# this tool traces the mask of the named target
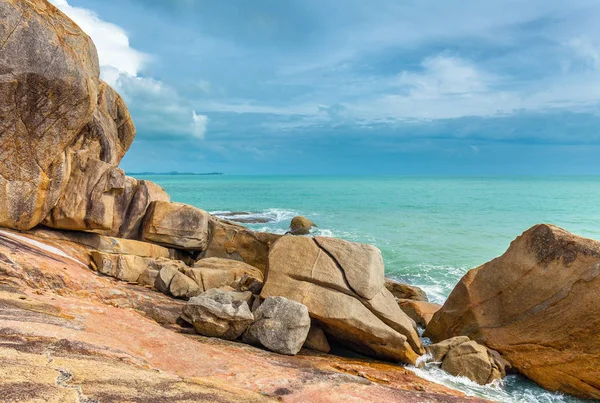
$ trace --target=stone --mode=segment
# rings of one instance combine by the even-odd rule
[[[142,237],[143,241],[154,242],[169,247],[190,250],[201,251],[207,249],[208,239],[208,224],[209,214],[202,210],[185,204],[160,201],[153,201],[150,206],[143,221]]]
[[[185,273],[195,281],[203,291],[207,291],[213,288],[218,288],[231,285],[242,279],[245,275],[260,282],[263,278],[263,274],[256,268],[245,263],[229,259],[215,258],[205,258],[196,262],[192,268],[186,268]]]
[[[249,291],[253,294],[260,294],[261,291],[264,284],[263,281],[246,273],[238,280],[236,280],[232,283],[232,287],[239,291]],[[260,277],[262,278],[262,274]]]
[[[183,309],[184,318],[191,323],[197,333],[209,337],[217,337],[228,340],[234,340],[241,336],[252,323],[254,319],[254,317],[248,306],[247,302],[239,299],[234,293],[226,291],[214,289],[207,293],[204,293],[190,299]]]
[[[188,299],[192,297],[196,296],[202,291],[196,282],[186,275],[178,271],[173,277],[169,285],[169,293],[173,296],[177,298]]]
[[[213,257],[229,259],[244,262],[259,269],[263,274],[265,271],[270,247],[281,235],[262,232],[255,232],[235,223],[212,216],[210,217],[210,240],[207,250],[202,253],[201,258],[209,258]]]
[[[441,367],[445,371],[455,376],[463,376],[481,385],[487,384],[504,377],[506,373],[504,368],[499,368],[494,361],[492,356],[488,353],[488,349],[474,341],[469,341],[458,344],[450,349],[444,358]]]
[[[600,246],[600,242],[577,236],[553,225],[540,224],[533,227],[514,240],[503,255],[467,273],[456,286],[443,306],[435,315],[427,327],[425,335],[435,341],[460,335],[464,335],[497,351],[518,371],[546,389],[588,398],[600,399]]]
[[[327,336],[364,355],[391,361],[401,361],[414,364],[420,354],[424,352],[413,321],[400,310],[394,298],[384,286],[383,277],[384,269],[380,253],[376,248],[345,241],[320,238],[297,237],[289,235],[281,238],[271,247],[266,278],[260,297],[265,299],[271,296],[281,296],[301,303],[306,306],[313,321],[324,329]]]
[[[254,313],[254,321],[246,331],[243,337],[244,341],[251,344],[258,344],[263,346],[269,350],[282,354],[291,355],[296,355],[302,347],[307,337],[310,327],[311,322],[308,310],[305,306],[298,302],[289,300],[283,297],[268,297],[264,301]]]
[[[426,328],[427,324],[429,323],[433,316],[441,307],[441,305],[433,303],[422,301],[418,301],[406,299],[399,299],[397,301],[400,308],[403,312],[413,320],[414,320],[417,325],[422,328]]]
[[[438,343],[426,346],[427,353],[431,355],[430,361],[437,362],[441,363],[448,352],[454,347],[460,344],[470,341],[469,337],[463,336],[458,336],[448,339],[444,340]]]
[[[118,279],[129,282],[137,282],[142,273],[148,268],[152,259],[134,255],[114,254],[96,251],[92,251],[91,254],[93,260],[99,272]]]
[[[134,193],[127,207],[119,229],[118,236],[122,238],[137,239],[141,239],[142,226],[143,220],[151,203],[155,201],[169,202],[170,198],[163,188],[152,182],[145,180],[139,180]]]
[[[169,294],[170,290],[170,286],[173,279],[176,275],[180,273],[176,265],[164,265],[160,270],[158,275],[156,278],[154,286],[158,290],[165,294]]]
[[[426,293],[421,288],[401,283],[391,279],[387,278],[385,280],[385,287],[393,294],[395,298],[400,299],[406,299],[411,300],[428,302],[429,301]]]
[[[325,333],[321,327],[315,326],[311,326],[305,341],[303,348],[307,348],[316,351],[328,354],[331,349]]]
[[[306,235],[310,234],[311,228],[317,226],[312,221],[303,216],[296,216],[291,220],[289,233],[293,235]]]
[[[155,286],[156,278],[158,277],[159,271],[160,270],[153,269],[151,268],[147,268],[140,276],[137,281],[140,285],[148,286],[153,287]]]

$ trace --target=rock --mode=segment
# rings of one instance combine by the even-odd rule
[[[437,362],[441,363],[449,350],[458,345],[467,342],[471,340],[465,336],[457,336],[440,342],[435,344],[429,345],[425,347],[427,352],[431,357],[430,361]]]
[[[91,40],[78,26],[46,1],[0,1],[0,38],[3,38],[0,56],[0,187],[0,226],[24,230],[29,229],[40,223],[64,193],[70,173],[71,146],[91,119],[97,106],[99,78],[99,65],[95,48]]]
[[[155,201],[169,202],[170,198],[163,188],[152,182],[145,180],[139,180],[134,193],[128,205],[118,232],[118,236],[122,238],[141,239],[142,235],[142,223],[150,204]]]
[[[503,377],[498,371],[493,371],[493,363],[491,358],[488,354],[486,347],[481,345],[474,341],[469,341],[457,345],[450,349],[443,360],[441,368],[452,375],[457,376],[463,376],[481,385],[485,385]]]
[[[441,307],[441,305],[433,303],[428,302],[411,300],[407,299],[400,299],[397,301],[401,310],[408,316],[415,321],[418,326],[422,328],[425,328],[433,316]]]
[[[268,297],[254,313],[254,321],[246,331],[243,337],[244,341],[251,344],[259,344],[270,350],[281,354],[296,355],[302,347],[307,337],[310,327],[310,319],[307,308],[299,302],[289,300],[283,297]]]
[[[329,353],[331,349],[324,331],[323,329],[317,326],[311,326],[307,336],[303,347],[306,348],[325,353]]]
[[[153,287],[155,286],[156,278],[158,277],[159,271],[160,270],[153,269],[151,268],[147,268],[140,276],[137,281],[140,285],[148,286]]]
[[[305,235],[310,234],[311,227],[316,227],[315,223],[303,216],[296,216],[291,220],[289,233],[293,235]]]
[[[247,302],[243,301],[234,293],[215,289],[192,298],[188,302],[183,310],[184,317],[191,323],[198,334],[210,337],[217,337],[229,340],[237,339],[250,325],[253,321],[254,317],[248,306]]]
[[[238,280],[234,281],[232,287],[239,291],[249,291],[253,294],[260,294],[261,291],[264,284],[262,281],[246,273]],[[262,274],[260,277],[262,278]]]
[[[177,274],[181,273],[176,265],[164,265],[160,270],[158,276],[157,276],[154,284],[155,288],[165,294],[169,294],[170,290],[170,286],[173,279]]]
[[[230,259],[244,262],[259,269],[264,274],[270,247],[281,235],[252,231],[240,225],[214,217],[210,217],[210,241],[207,250],[202,253],[201,258],[207,258],[214,257]]]
[[[419,301],[423,301],[427,302],[429,301],[426,293],[420,288],[415,286],[411,286],[406,284],[400,283],[394,280],[386,278],[385,283],[386,288],[393,294],[395,298],[400,299],[405,299]]]
[[[169,292],[173,297],[187,299],[198,295],[202,291],[196,282],[186,275],[178,271],[173,277],[169,285]]]
[[[401,311],[394,298],[384,286],[383,275],[384,268],[380,253],[376,248],[355,243],[318,237],[314,239],[304,237],[284,236],[272,246],[269,256],[268,272],[260,297],[281,296],[302,303],[308,308],[311,318],[324,329],[328,336],[358,352],[373,357],[393,361],[402,361],[414,364],[419,355],[424,351],[415,328],[414,322]]]
[[[241,279],[245,275],[262,282],[263,277],[262,273],[254,267],[239,261],[217,258],[206,258],[196,262],[193,268],[187,268],[183,271],[193,279],[200,286],[203,291],[207,291],[213,288],[217,288],[232,284]]]
[[[107,253],[96,251],[92,251],[91,254],[93,260],[99,272],[124,281],[131,282],[137,282],[142,273],[147,270],[152,259],[134,255],[114,254]]]
[[[497,351],[520,372],[546,389],[567,393],[582,397],[600,399],[600,315],[600,242],[580,237],[554,226],[542,224],[532,227],[511,243],[510,247],[502,256],[468,272],[454,289],[446,302],[429,323],[425,335],[436,341],[463,334]]]
[[[209,214],[202,210],[191,206],[179,203],[172,203],[160,201],[152,202],[143,222],[142,237],[144,241],[154,242],[165,246],[183,249],[201,251],[207,249],[208,239],[208,224]]]

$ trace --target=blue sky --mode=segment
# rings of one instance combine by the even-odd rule
[[[372,0],[229,0],[50,0],[76,21],[95,40],[104,77],[126,100],[138,129],[136,139],[121,165],[126,171],[218,171],[233,174],[600,174],[600,2],[596,0]]]

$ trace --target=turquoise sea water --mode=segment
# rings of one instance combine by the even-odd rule
[[[386,265],[386,275],[424,288],[432,301],[442,303],[465,272],[503,253],[514,238],[536,223],[553,223],[580,235],[600,240],[600,177],[421,177],[381,176],[377,177],[263,176],[175,176],[153,175],[137,177],[151,180],[163,186],[175,201],[187,203],[217,214],[224,212],[249,212],[270,222],[247,225],[253,229],[284,233],[294,215],[303,215],[311,219],[319,226],[314,233],[373,244],[381,249]],[[544,391],[518,377],[508,377],[502,385],[482,387],[431,369],[421,374],[472,394],[503,402],[572,402],[577,400]]]

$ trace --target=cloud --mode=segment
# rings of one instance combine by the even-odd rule
[[[151,56],[131,47],[128,36],[125,30],[119,26],[103,20],[93,11],[83,8],[71,6],[66,0],[49,0],[57,7],[79,25],[81,29],[91,37],[97,48],[101,72],[101,78],[121,94],[126,101],[133,116],[139,133],[143,136],[147,134],[160,133],[170,135],[190,135],[201,139],[205,137],[207,117],[202,115],[197,115],[192,110],[188,101],[180,96],[176,90],[163,82],[150,77],[141,77],[141,72],[151,60]]]

